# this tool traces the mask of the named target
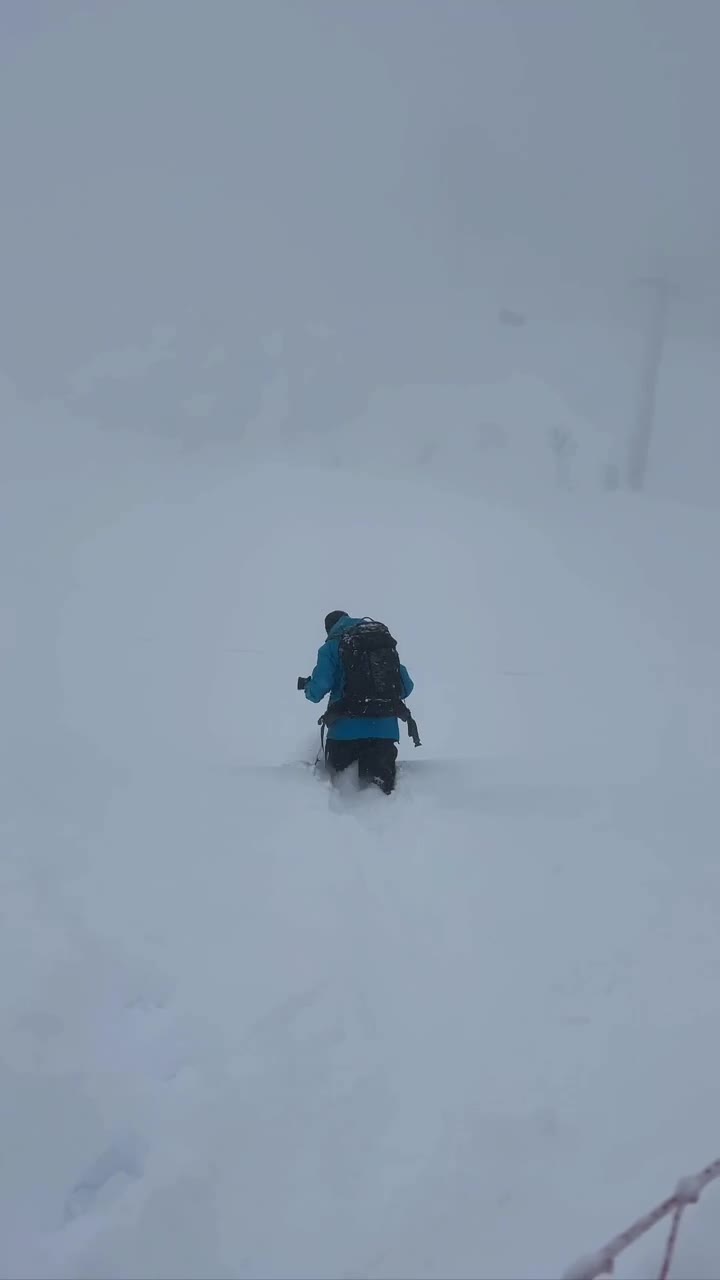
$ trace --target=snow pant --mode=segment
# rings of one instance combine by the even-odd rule
[[[340,740],[328,739],[326,746],[326,763],[331,772],[339,774],[357,761],[360,781],[376,783],[387,795],[393,791],[396,778],[396,761],[398,752],[396,743],[389,739],[364,739]]]

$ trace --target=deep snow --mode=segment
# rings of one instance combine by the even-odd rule
[[[516,1277],[556,1275],[718,1152],[716,999],[720,897],[716,818],[718,609],[712,579],[720,526],[715,515],[615,498],[539,500],[522,513],[401,473],[389,479],[243,461],[230,450],[208,456],[66,429],[48,470],[47,438],[5,431],[10,467],[3,472],[3,724],[2,816],[0,1272],[21,1277]],[[304,765],[317,751],[313,711],[294,687],[311,665],[326,611],[339,607],[383,617],[401,639],[424,749],[402,742],[403,770],[396,796],[333,790]],[[715,1276],[718,1241],[712,1189],[684,1226],[676,1275]],[[660,1238],[639,1246],[619,1275],[645,1277],[660,1258]]]

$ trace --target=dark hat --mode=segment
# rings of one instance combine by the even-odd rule
[[[341,618],[350,616],[345,611],[337,610],[329,613],[325,618],[325,626],[326,634],[329,634],[332,629]]]

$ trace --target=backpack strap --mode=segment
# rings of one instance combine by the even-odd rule
[[[414,718],[405,703],[401,702],[396,713],[398,718],[407,725],[408,735],[412,740],[416,748],[422,745],[417,724]]]
[[[417,724],[404,701],[393,705],[389,717],[378,716],[377,718],[386,718],[395,717],[406,724],[409,736],[412,740],[416,748],[422,745]],[[318,724],[321,728],[321,743],[324,747],[325,734],[327,729],[339,719],[347,714],[342,699],[330,705],[319,719]],[[349,718],[362,718],[357,716]]]

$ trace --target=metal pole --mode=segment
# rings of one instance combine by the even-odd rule
[[[648,468],[650,448],[655,421],[658,382],[665,341],[669,298],[671,291],[668,281],[655,279],[643,282],[653,293],[649,328],[639,390],[634,433],[630,445],[628,464],[628,482],[631,489],[641,491],[644,487]]]

